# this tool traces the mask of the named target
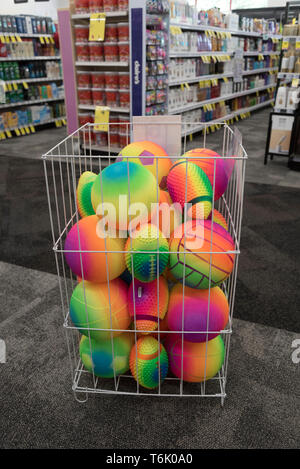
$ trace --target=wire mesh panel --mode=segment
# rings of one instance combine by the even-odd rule
[[[201,142],[192,145],[185,137],[177,154],[168,155],[158,144],[145,141],[126,146],[117,159],[109,143],[117,125],[122,126],[123,143],[129,144],[131,136],[139,134],[134,126],[146,124],[123,122],[108,125],[106,153],[95,147],[94,124],[86,124],[53,148],[43,157],[54,252],[58,275],[63,317],[72,376],[72,388],[78,401],[85,401],[90,393],[106,393],[163,396],[220,397],[223,405],[225,396],[240,241],[246,156],[239,131],[222,124],[222,131],[214,136],[214,151],[208,149],[205,124]],[[180,134],[187,135],[187,129],[183,123]],[[162,135],[171,135],[167,129]]]

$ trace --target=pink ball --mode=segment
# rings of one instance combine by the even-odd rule
[[[183,288],[182,284],[176,284],[171,291],[168,312],[168,326],[170,330],[177,331],[182,331],[183,308],[184,306],[184,320],[183,331],[194,331],[192,334],[184,333],[184,340],[191,342],[205,342],[207,337],[210,341],[217,336],[225,327],[228,321],[229,315],[229,307],[227,299],[222,290],[218,287],[211,288],[210,293],[210,299],[208,289],[199,290],[185,286],[184,293],[184,304],[183,301]],[[215,332],[206,334],[206,330]],[[199,333],[194,332],[199,331]]]

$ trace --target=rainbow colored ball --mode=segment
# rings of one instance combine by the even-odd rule
[[[221,158],[219,154],[209,149],[203,148],[199,148],[188,151],[181,158],[195,158],[197,157],[201,159],[190,159],[190,161],[195,164],[204,171],[208,178],[211,184],[212,188],[214,187],[214,200],[218,200],[223,194],[226,190],[229,178],[227,174],[226,167],[225,159]]]
[[[220,225],[225,229],[228,231],[228,225],[225,219],[221,213],[218,210],[214,209],[211,213],[209,217],[209,219],[211,219],[213,213],[213,219],[214,223],[218,223]]]
[[[159,378],[161,384],[164,380],[168,371],[168,356],[164,346],[157,341],[153,336],[146,336],[138,339],[136,343],[132,348],[130,355],[130,369],[133,376],[140,385],[148,389],[156,388],[159,384]],[[160,368],[159,365],[159,359],[160,361]]]
[[[208,289],[203,290],[199,290],[185,286],[183,296],[183,286],[177,283],[170,292],[170,299],[168,313],[168,326],[171,331],[185,331],[184,336],[184,341],[197,342],[204,342],[207,340],[211,340],[217,336],[225,327],[229,318],[229,307],[227,299],[224,293],[219,287],[210,288],[210,296]],[[214,331],[215,333],[207,333],[207,331]],[[187,331],[194,331],[188,335]]]
[[[132,232],[125,245],[125,261],[128,269],[132,275],[142,282],[151,282],[164,271],[168,263],[169,257],[169,248],[168,241],[155,225],[147,224],[143,224],[136,230]]]
[[[198,343],[194,342],[183,341],[183,352],[182,349],[182,337],[176,334],[169,334],[165,341],[165,346],[168,353],[170,370],[177,378],[181,379],[181,370],[182,372],[182,380],[189,382],[202,382],[212,378],[218,373],[224,363],[225,351],[224,343],[220,335],[207,342],[202,342]]]
[[[106,282],[108,277],[111,280],[116,278],[124,272],[125,268],[125,262],[123,253],[126,239],[122,238],[105,237],[104,232],[100,226],[99,219],[96,215],[92,215],[83,218],[71,228],[66,237],[64,248],[64,253],[66,261],[74,274],[87,280],[93,282]],[[111,251],[106,253],[104,251]]]
[[[140,141],[131,143],[122,149],[116,161],[123,161],[127,162],[127,160],[133,162],[143,165],[148,170],[157,178],[159,186],[163,188],[166,187],[166,178],[172,163],[165,150],[159,145],[150,141]],[[156,156],[161,158],[153,158]]]
[[[165,316],[168,308],[169,296],[168,284],[165,278],[161,276],[158,280],[155,280],[149,283],[143,283],[136,279],[131,284],[128,291],[128,307],[130,315],[133,320],[135,319],[136,329],[142,332],[145,331],[151,331],[143,334],[148,334],[158,328],[158,321],[163,319]]]
[[[235,244],[229,233],[221,226],[217,223],[212,224],[211,220],[189,220],[175,230],[169,243],[170,249],[170,257],[169,272],[182,282],[185,277],[185,284],[190,287],[198,289],[205,289],[217,286],[223,282],[231,273],[234,267],[235,251]]]
[[[82,336],[79,347],[80,356],[85,368],[96,376],[104,378],[112,378],[120,374],[126,373],[129,369],[129,357],[132,346],[134,342],[134,334],[126,332],[110,340],[98,341],[91,339],[91,343],[88,337]]]
[[[208,177],[202,169],[192,162],[185,159],[179,159],[174,163],[169,172],[167,179],[167,184],[168,190],[173,202],[178,203],[184,208],[186,203],[190,204],[192,206],[188,209],[187,213],[190,218],[206,219],[211,213],[213,196],[212,187]]]
[[[77,205],[80,216],[83,218],[90,215],[96,215],[92,205],[91,198],[91,193],[92,187],[97,176],[96,174],[90,171],[86,171],[81,174],[77,187],[76,194]]]
[[[135,204],[139,204],[140,215],[140,220],[146,222],[151,214],[151,204],[156,203],[157,199],[157,181],[153,174],[142,165],[131,162],[127,163],[122,161],[113,164],[105,168],[97,177],[93,185],[91,193],[92,206],[99,217],[104,215],[110,227],[116,227],[120,230],[127,230],[130,222],[134,217],[130,214],[129,207]],[[110,207],[106,204],[111,204],[111,209],[105,210]]]
[[[116,279],[109,282],[109,285],[105,283],[98,284],[85,281],[78,283],[72,294],[70,302],[70,317],[74,325],[80,330],[81,334],[88,336],[90,331],[90,337],[96,340],[106,340],[111,338],[111,334],[110,329],[117,329],[112,332],[112,336],[118,336],[125,330],[129,328],[131,320],[128,309],[128,304],[127,300],[128,288],[126,284],[120,279]],[[108,329],[106,332],[98,329]]]

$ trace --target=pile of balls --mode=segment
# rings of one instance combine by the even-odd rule
[[[226,220],[216,209],[212,211],[213,199],[217,201],[225,193],[233,167],[233,160],[223,158],[213,151],[199,148],[189,151],[173,163],[161,146],[149,141],[130,143],[120,153],[116,161],[98,174],[88,171],[81,174],[77,187],[77,206],[80,219],[67,234],[64,247],[66,261],[78,281],[70,299],[70,318],[81,334],[79,350],[84,367],[99,377],[112,378],[129,370],[141,386],[152,389],[162,383],[168,372],[188,382],[201,382],[215,376],[223,365],[225,350],[220,332],[226,327],[229,317],[229,307],[227,298],[220,286],[233,270],[235,255],[235,244],[228,231]],[[167,230],[159,211],[160,204],[174,204],[182,209],[172,211]],[[132,227],[131,204],[141,204],[138,223]],[[114,210],[103,214],[103,204],[112,204]],[[158,199],[157,217],[148,217]],[[125,205],[120,206],[120,196],[125,198]],[[106,217],[107,226],[99,223]]]

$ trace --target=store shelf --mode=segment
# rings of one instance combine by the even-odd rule
[[[170,108],[169,113],[170,114],[177,114],[197,109],[202,107],[208,104],[211,104],[236,98],[237,97],[243,96],[261,91],[273,88],[277,85],[273,84],[268,84],[270,85],[264,85],[264,86],[251,89],[222,96],[215,98],[210,99],[185,106],[183,106],[179,108],[171,110]]]
[[[262,52],[258,51],[243,51],[243,55],[245,56],[249,56],[266,55],[280,55],[280,51],[266,51]]]
[[[7,128],[6,127],[5,131],[14,131],[23,128],[32,126],[37,127],[35,126],[40,126],[49,124],[61,121],[66,120],[66,116],[60,116],[62,117],[53,118],[47,121],[43,122],[26,124],[26,125]]]
[[[204,25],[199,25],[185,24],[173,22],[171,22],[170,25],[179,27],[184,30],[205,31],[212,31],[220,33],[229,33],[233,35],[249,36],[254,37],[260,37],[261,35],[260,33],[254,32],[249,32],[237,30],[231,30],[226,28],[212,27],[214,26]]]
[[[169,57],[172,58],[178,58],[207,56],[231,56],[235,53],[233,51],[229,52],[225,51],[205,51],[185,52],[172,52],[171,50]]]
[[[115,68],[117,67],[124,68],[128,68],[129,64],[128,62],[108,62],[84,61],[76,61],[75,64],[77,66],[84,67],[88,66],[89,67],[111,67]]]
[[[34,56],[32,57],[13,57],[15,58],[9,57],[1,57],[0,60],[1,62],[14,61],[28,61],[39,60],[37,61],[44,60],[59,60],[62,58],[59,56]]]
[[[27,38],[40,38],[38,37],[48,38],[53,37],[53,34],[49,34],[37,33],[38,34],[31,33],[27,33],[9,32],[2,32],[1,31],[0,36],[9,37],[18,37],[16,36]]]
[[[129,108],[121,107],[113,107],[115,108],[110,108],[110,111],[113,112],[126,113],[127,115],[130,111],[130,109]],[[95,105],[91,105],[79,104],[78,107],[79,109],[86,110],[95,110],[96,108],[96,106]]]
[[[53,78],[47,77],[42,77],[40,78],[25,78],[16,80],[4,81],[5,85],[10,84],[21,84],[25,82],[26,83],[46,82],[57,81],[62,81],[63,79],[63,77],[57,77]]]
[[[38,104],[51,102],[58,101],[62,101],[64,100],[64,96],[63,98],[55,98],[41,99],[37,100],[23,101],[15,103],[8,103],[2,104],[0,105],[0,109],[10,108],[11,107],[28,106],[34,104]]]
[[[278,69],[278,67],[272,67],[268,68],[265,68],[249,70],[246,70],[242,72],[242,75],[247,75],[258,74],[273,71],[277,71]]]
[[[300,78],[300,73],[281,72],[278,73],[278,78],[280,79],[285,78],[287,79]]]
[[[300,36],[282,36],[282,39],[285,40],[295,40],[293,39],[298,40],[300,41]]]
[[[191,128],[182,133],[183,137],[191,134],[199,132],[205,128],[205,126],[209,126],[224,122],[242,114],[246,114],[247,112],[251,112],[262,108],[271,105],[274,101],[274,99],[272,99],[256,105],[247,108],[243,108],[233,112],[218,119],[217,119],[200,124],[197,126]]]
[[[118,10],[120,11],[105,12],[106,20],[107,18],[111,18],[122,17],[123,18],[128,16],[128,10],[123,10],[125,11]],[[81,14],[74,14],[70,17],[75,20],[88,19],[90,18],[90,14],[89,13],[85,14],[83,13]]]
[[[92,146],[86,145],[82,145],[82,148],[88,150],[96,151],[100,151],[110,153],[114,153],[118,154],[122,150],[121,146],[120,148],[111,146],[102,146],[90,145]]]

